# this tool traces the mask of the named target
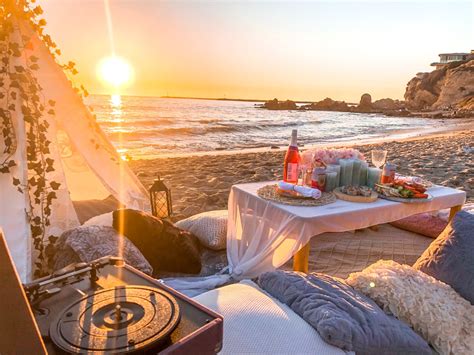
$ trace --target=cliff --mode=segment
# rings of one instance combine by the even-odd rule
[[[420,73],[408,82],[404,97],[407,109],[416,110],[465,110],[469,111],[474,110],[474,58],[466,61],[454,62],[440,69],[435,70],[429,73]]]

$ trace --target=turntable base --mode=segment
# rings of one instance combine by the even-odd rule
[[[118,287],[101,290],[80,299],[64,309],[57,319],[51,323],[50,336],[55,345],[65,351],[72,353],[92,352],[111,353],[126,353],[146,350],[148,348],[155,347],[168,339],[170,334],[176,327],[180,319],[180,307],[174,298],[169,293],[155,288],[139,286],[120,286]]]

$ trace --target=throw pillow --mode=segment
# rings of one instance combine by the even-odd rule
[[[449,285],[463,297],[474,304],[474,215],[464,211],[460,211],[442,233],[417,260],[413,267]]]
[[[73,205],[80,223],[82,224],[86,221],[92,218],[101,214],[107,213],[124,207],[112,194],[105,199],[101,200],[94,199],[90,200],[73,201]]]
[[[103,214],[93,217],[83,223],[84,226],[95,225],[112,226],[113,216],[112,217],[113,212],[110,212]]]
[[[96,259],[107,256],[121,256],[126,263],[147,274],[151,275],[153,271],[151,266],[135,245],[122,235],[118,234],[116,230],[110,226],[81,226],[64,232],[58,239],[56,245],[55,258],[53,263],[55,271],[72,263],[83,262],[90,262]]]
[[[428,213],[424,213],[415,215],[390,223],[392,225],[398,228],[433,238],[437,238],[444,229],[446,228],[447,222],[437,216],[434,216]]]
[[[218,210],[216,211],[211,211],[198,214],[177,222],[175,225],[180,228],[188,231],[197,236],[201,243],[206,247],[215,250],[221,250],[226,248],[227,223],[228,217],[228,210]]]
[[[201,269],[201,263],[199,245],[199,241],[195,236],[188,232],[181,230],[168,221],[159,219],[151,215],[141,211],[129,209],[118,210],[113,212],[113,227],[119,231],[132,241],[143,254],[152,266],[155,272],[162,271],[197,274]]]
[[[410,325],[430,343],[439,354],[474,354],[474,306],[460,296],[448,285],[407,265],[401,265],[393,261],[380,260],[360,272],[351,274],[346,280],[348,284],[376,301],[386,312],[394,315],[399,319]]]
[[[308,275],[301,273],[278,271],[266,273],[260,276],[258,282],[263,289],[282,302],[286,304],[314,328],[326,342],[347,351],[353,351],[357,354],[432,354],[429,345],[407,325],[395,318],[387,315],[369,298],[353,289],[341,279],[322,274],[314,273]]]

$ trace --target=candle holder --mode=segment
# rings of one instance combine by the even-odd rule
[[[172,213],[172,205],[171,192],[169,188],[165,185],[162,179],[158,176],[154,181],[149,190],[152,215],[156,217],[163,218],[167,218],[171,217]]]

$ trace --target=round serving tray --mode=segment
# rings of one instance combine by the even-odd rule
[[[363,203],[370,203],[376,201],[378,197],[378,194],[374,191],[372,192],[370,196],[354,196],[345,194],[340,191],[340,187],[339,187],[332,191],[336,196],[338,199],[350,202]]]
[[[319,199],[307,198],[296,198],[293,196],[286,196],[282,195],[277,192],[278,188],[278,184],[270,184],[262,187],[257,190],[257,195],[262,198],[268,200],[273,201],[277,203],[296,206],[309,206],[313,207],[317,206],[321,206],[336,202],[337,200],[336,196],[330,192],[323,192],[321,197]]]

